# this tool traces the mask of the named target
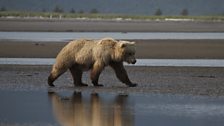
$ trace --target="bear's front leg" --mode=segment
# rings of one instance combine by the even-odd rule
[[[122,62],[111,62],[110,65],[114,70],[118,79],[122,82],[129,86],[130,87],[135,87],[138,85],[136,84],[131,82],[128,77],[127,73],[124,67]]]
[[[92,82],[94,86],[102,86],[104,85],[98,84],[98,82],[100,74],[104,68],[104,63],[100,62],[95,62],[93,65],[93,67],[91,71],[91,76],[90,74]]]

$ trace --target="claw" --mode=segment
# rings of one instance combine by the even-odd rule
[[[101,84],[96,84],[93,86],[99,87],[103,87],[103,85]]]
[[[136,87],[138,85],[136,84],[128,84],[129,87]]]
[[[85,87],[89,85],[83,83],[75,85],[76,86],[81,87]]]
[[[51,87],[55,87],[55,85],[51,83],[49,83],[47,84]]]

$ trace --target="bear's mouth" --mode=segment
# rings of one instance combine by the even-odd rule
[[[127,61],[128,64],[135,64],[137,62],[134,58],[134,60]]]

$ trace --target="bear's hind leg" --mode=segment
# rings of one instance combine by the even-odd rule
[[[59,69],[54,66],[53,66],[52,70],[48,78],[48,85],[52,87],[54,87],[54,86],[53,82],[61,75],[68,69],[63,68]]]
[[[55,75],[56,74],[51,73],[48,78],[48,85],[52,87],[56,86],[52,83],[63,73],[59,74]]]
[[[55,76],[54,78],[52,73],[51,73],[48,78],[48,85],[52,87],[56,86],[52,83],[56,80]]]
[[[69,69],[72,75],[75,87],[76,86],[89,86],[86,84],[82,83],[82,72],[83,74],[82,70],[81,70],[74,65],[70,68]]]

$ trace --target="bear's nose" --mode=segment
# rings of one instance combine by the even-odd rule
[[[133,59],[132,64],[135,64],[136,62],[136,60],[134,60]]]

